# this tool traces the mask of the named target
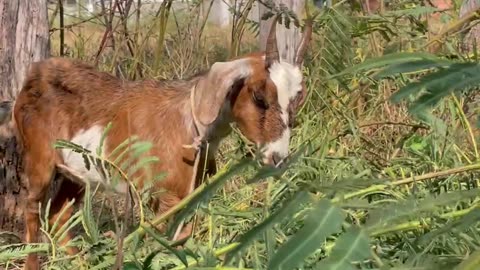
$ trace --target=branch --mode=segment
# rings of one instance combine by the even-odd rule
[[[367,188],[346,194],[342,197],[333,198],[332,202],[337,202],[341,199],[345,200],[360,196],[371,193],[371,192],[382,191],[390,187],[394,187],[402,185],[408,184],[419,181],[423,181],[434,178],[447,176],[460,173],[467,172],[480,169],[480,163],[475,163],[477,164],[473,164],[456,168],[448,169],[443,171],[427,173],[419,176],[414,176],[391,182],[392,183],[384,184],[374,185]]]
[[[69,29],[87,22],[89,22],[100,17],[104,15],[104,12],[100,12],[100,13],[94,16],[87,19],[85,19],[81,21],[67,25],[64,26],[59,28],[51,28],[49,31],[50,33],[64,29]]]
[[[440,43],[440,40],[446,36],[450,33],[456,31],[462,27],[464,25],[469,23],[474,20],[479,18],[480,16],[480,7],[475,10],[471,12],[461,19],[451,24],[448,28],[444,30],[436,36],[431,39],[427,44],[422,47],[424,49],[430,46],[435,43]]]
[[[405,126],[422,129],[429,129],[429,127],[425,125],[419,124],[414,124],[399,122],[386,121],[384,122],[376,122],[363,124],[358,126],[358,128],[362,128],[379,125],[390,125]]]

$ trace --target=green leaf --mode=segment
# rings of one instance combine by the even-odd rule
[[[423,71],[428,69],[448,66],[451,62],[446,60],[438,59],[433,60],[431,59],[422,59],[409,62],[397,64],[394,64],[384,69],[373,77],[376,79],[379,79],[385,77],[390,76],[401,73],[407,73]]]
[[[156,163],[160,161],[161,160],[157,157],[155,156],[151,156],[142,159],[135,164],[136,165],[130,166],[130,167],[128,171],[128,175],[134,175],[137,171],[145,168],[151,163]]]
[[[117,155],[120,151],[128,146],[129,146],[130,143],[134,143],[135,141],[139,140],[138,136],[135,135],[128,138],[118,145],[109,155],[109,157],[113,157],[117,156]]]
[[[141,169],[145,168],[151,163],[159,161],[157,157],[144,156],[140,161],[135,161],[137,158],[146,153],[152,148],[153,144],[147,141],[138,141],[136,136],[132,136],[125,140],[112,151],[108,157],[104,157],[97,155],[102,151],[101,147],[97,148],[95,154],[79,145],[65,140],[57,140],[54,145],[56,149],[68,149],[81,154],[84,160],[85,166],[89,171],[92,164],[98,173],[102,176],[103,180],[101,184],[108,190],[114,189],[120,182],[129,181],[130,176],[127,171],[129,169],[132,174]],[[105,138],[106,134],[112,126],[109,124],[102,135],[100,144]],[[112,161],[108,159],[113,157],[116,159]],[[122,161],[125,156],[126,158]]]
[[[59,139],[54,143],[54,147],[58,149],[69,149],[75,152],[80,153],[91,153],[91,151],[85,148],[80,145],[64,140]]]
[[[176,229],[183,220],[194,211],[200,204],[209,200],[217,189],[224,185],[226,181],[241,172],[241,171],[254,164],[254,161],[246,159],[239,162],[231,167],[228,171],[220,173],[214,176],[215,180],[210,180],[208,184],[202,189],[197,189],[199,193],[195,195],[180,212],[175,215],[175,219],[169,227],[167,233],[171,237],[172,237]]]
[[[448,68],[448,74],[444,74],[441,80],[428,84],[427,92],[423,95],[411,106],[410,111],[412,114],[416,114],[434,106],[444,97],[456,90],[460,90],[480,84],[480,65],[466,64],[459,66],[455,65],[455,68]]]
[[[404,99],[408,98],[411,95],[415,93],[419,94],[421,90],[429,88],[433,84],[444,77],[449,74],[448,69],[440,69],[439,71],[429,74],[423,77],[417,82],[413,82],[403,87],[398,91],[392,95],[390,99],[394,103],[398,103]]]
[[[143,265],[143,270],[148,270],[152,269],[152,264],[154,257],[161,251],[160,249],[155,251],[154,251],[149,254],[145,259]]]
[[[122,159],[126,156],[130,157],[130,159],[135,159],[138,155],[139,154],[135,155],[132,156],[132,151],[140,149],[140,148],[144,150],[144,152],[148,151],[150,149],[147,149],[148,144],[145,143],[147,142],[141,141],[137,141],[130,144],[121,145],[121,147],[120,146],[115,149],[109,156],[109,158],[114,158],[113,161],[114,164],[121,164],[122,160],[123,160],[123,163],[128,163],[129,162]],[[121,148],[124,150],[120,152]]]
[[[164,239],[155,232],[150,228],[147,226],[143,226],[142,224],[142,228],[149,234],[159,243],[166,248],[171,252],[187,267],[188,267],[188,263],[185,254],[175,248],[171,247],[167,240]]]
[[[319,263],[317,269],[328,270],[341,270],[354,269],[351,264],[352,262],[357,261],[365,260],[370,256],[370,252],[369,239],[366,233],[358,227],[350,227],[343,235],[339,237],[329,256],[324,260]]]
[[[471,254],[454,269],[456,270],[478,270],[480,263],[480,250],[478,250]]]
[[[90,243],[95,243],[99,240],[100,236],[100,231],[96,222],[93,215],[92,204],[92,199],[90,183],[88,182],[87,181],[86,185],[84,198],[83,215],[82,221],[85,232],[87,235],[89,239]]]
[[[124,157],[121,155],[115,159],[114,163],[116,164],[120,164],[120,167],[125,170],[133,163],[135,159],[139,158],[142,155],[149,151],[153,146],[152,142],[142,141],[141,142],[137,142],[130,146],[130,147],[126,148],[128,154],[126,159],[121,162],[121,161],[120,157]]]
[[[390,54],[380,57],[370,59],[366,60],[360,64],[351,67],[335,75],[330,77],[333,78],[345,75],[345,74],[354,73],[364,70],[368,70],[382,67],[388,65],[398,64],[406,62],[416,61],[421,60],[430,60],[435,61],[433,60],[439,59],[435,55],[424,53],[415,53],[402,52]]]
[[[369,213],[369,218],[366,222],[365,226],[370,230],[382,230],[382,228],[387,228],[391,226],[395,223],[412,216],[417,216],[423,212],[429,213],[428,212],[441,206],[458,203],[460,201],[476,197],[478,194],[478,190],[474,189],[470,190],[466,190],[444,193],[437,196],[429,195],[419,202],[414,195],[404,201],[400,202],[391,203],[378,208]]]
[[[327,237],[341,230],[341,225],[345,218],[343,211],[326,200],[321,200],[309,214],[305,222],[305,225],[297,232],[282,246],[278,250],[269,263],[268,269],[292,269],[302,264],[305,258],[323,245]]]
[[[47,253],[51,248],[50,243],[33,243],[27,244],[22,243],[18,244],[15,244],[0,246],[0,262],[6,262],[12,260],[20,259],[24,259],[28,254],[34,252],[43,253]]]
[[[143,269],[138,266],[135,262],[125,262],[123,265],[123,269],[126,270],[145,270],[145,268],[143,268]]]
[[[104,142],[108,133],[112,127],[112,123],[110,121],[105,128],[102,134],[99,145],[96,152],[98,156],[101,156],[103,152],[103,150]]]
[[[234,256],[238,253],[262,233],[269,229],[276,223],[288,216],[293,216],[295,212],[299,210],[303,205],[308,202],[310,198],[307,192],[301,191],[296,194],[291,200],[288,200],[288,203],[272,214],[262,222],[251,229],[240,237],[238,241],[240,244],[236,246],[233,250],[228,253],[225,259],[225,264],[230,263]]]
[[[353,40],[352,31],[354,23],[350,15],[350,13],[345,7],[338,6],[334,7],[325,7],[317,19],[319,27],[315,27],[314,31],[318,29],[324,41],[322,45],[320,46],[318,54],[320,57],[318,64],[312,63],[311,71],[312,75],[327,77],[347,69],[347,67],[352,65],[351,60],[354,56],[354,51],[351,45]],[[339,79],[340,84],[347,89],[349,88],[347,80]]]
[[[418,243],[422,245],[427,244],[433,241],[438,236],[452,232],[455,228],[455,231],[462,231],[467,229],[480,221],[480,208],[474,208],[465,215],[448,223],[442,225],[439,229],[431,231],[425,234],[418,239]]]
[[[80,223],[81,223],[83,218],[82,215],[83,215],[82,211],[78,211],[72,215],[63,226],[59,227],[58,229],[53,236],[54,241],[59,241],[63,240],[66,236],[67,233]]]
[[[438,12],[439,10],[438,8],[427,6],[418,6],[414,8],[406,9],[394,10],[385,12],[385,16],[406,16],[404,15],[417,16],[426,15],[434,12]]]
[[[419,81],[410,83],[403,87],[389,98],[393,103],[397,103],[413,94],[418,94],[416,99],[409,107],[409,112],[414,115],[421,117],[425,114],[426,110],[434,106],[443,98],[453,92],[463,90],[480,84],[480,65],[474,62],[469,62],[465,63],[454,63],[422,77]]]

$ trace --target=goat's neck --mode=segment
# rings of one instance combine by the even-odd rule
[[[211,124],[207,126],[204,126],[200,124],[195,124],[193,120],[193,113],[192,116],[192,124],[191,126],[193,129],[191,133],[193,141],[196,135],[197,137],[197,133],[195,127],[199,130],[200,134],[204,136],[204,141],[208,143],[208,148],[209,156],[213,157],[216,152],[221,141],[231,133],[232,129],[230,125],[232,122],[231,110],[229,105],[225,104],[222,109],[217,119]]]

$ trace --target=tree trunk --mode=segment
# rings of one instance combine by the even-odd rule
[[[27,71],[31,63],[49,56],[49,38],[47,0],[0,0],[0,100],[14,100],[22,85]],[[21,164],[21,160],[16,148],[16,143],[10,126],[2,127],[0,131],[0,231],[10,231],[19,235],[23,234],[23,204],[26,198],[26,184],[19,175]]]
[[[230,24],[232,15],[229,9],[230,2],[228,1],[224,2],[223,0],[207,0],[209,1],[204,1],[203,6],[204,4],[204,12],[206,12],[209,8],[211,4],[211,6],[210,13],[208,19],[208,21],[214,25],[218,26],[222,28],[226,27]]]
[[[480,44],[480,25],[476,24],[466,32],[467,33],[462,34],[462,39],[461,48],[464,53],[470,53],[474,51],[474,50],[478,50],[478,44]],[[459,19],[461,19],[475,11],[480,8],[480,2],[473,0],[466,0],[462,2],[462,4],[459,13]]]
[[[277,35],[277,40],[280,58],[284,61],[291,63],[294,62],[295,53],[302,36],[301,29],[298,28],[291,22],[288,29],[283,25],[278,24],[276,29]],[[260,3],[259,5],[259,12],[260,28],[259,41],[261,50],[265,50],[266,42],[273,18],[266,20],[261,19],[263,15],[269,9]],[[277,8],[280,4],[284,4],[288,8],[294,12],[301,21],[304,10],[305,0],[274,0]]]

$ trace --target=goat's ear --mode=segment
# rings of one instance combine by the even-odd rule
[[[200,123],[204,125],[208,125],[215,121],[219,114],[222,107],[226,101],[228,95],[233,89],[242,87],[244,81],[251,73],[251,66],[246,58],[227,62],[217,62],[213,64],[208,74],[197,83],[194,96],[194,108],[195,114]]]

